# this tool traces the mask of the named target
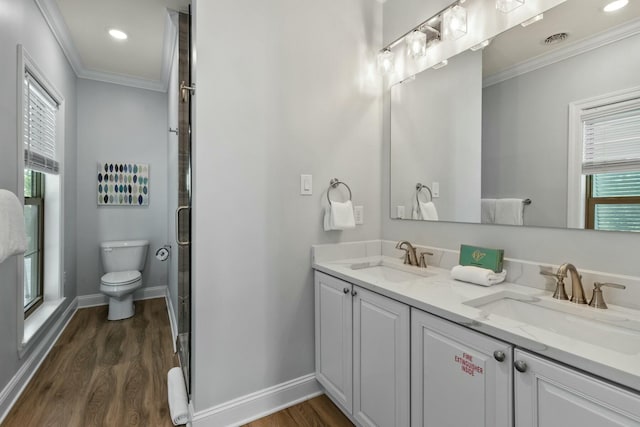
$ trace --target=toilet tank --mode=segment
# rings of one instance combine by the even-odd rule
[[[138,271],[142,272],[145,264],[149,241],[145,240],[134,240],[132,241],[114,241],[102,242],[100,246],[100,254],[103,268],[105,273],[127,271]]]

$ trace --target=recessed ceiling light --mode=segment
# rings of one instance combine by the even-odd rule
[[[109,29],[108,32],[111,37],[118,40],[126,40],[128,37],[128,35],[124,32],[120,30],[116,29]]]
[[[604,12],[613,12],[618,10],[624,7],[628,4],[628,0],[616,0],[607,4],[603,9]]]

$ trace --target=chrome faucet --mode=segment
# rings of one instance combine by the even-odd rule
[[[581,280],[581,276],[574,265],[569,263],[563,263],[558,269],[558,276],[567,277],[567,272],[569,272],[571,276],[572,294],[569,300],[574,303],[579,304],[587,304],[587,301],[585,297],[583,285]]]
[[[405,251],[404,260],[404,264],[410,264],[408,265],[418,266],[418,262],[415,248],[410,242],[406,241],[401,241],[396,244],[395,248],[400,249]]]

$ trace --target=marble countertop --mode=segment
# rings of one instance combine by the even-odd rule
[[[606,310],[599,310],[583,305],[577,306],[565,301],[561,302],[550,297],[552,292],[506,282],[489,288],[452,280],[449,270],[429,266],[426,270],[403,265],[397,258],[382,255],[331,261],[317,261],[312,264],[314,269],[383,295],[419,309],[513,344],[519,347],[550,358],[630,388],[640,392],[640,352],[635,352],[635,342],[640,346],[640,311],[612,305]],[[600,319],[622,319],[627,327],[623,328],[613,328],[627,336],[630,350],[617,352],[620,342],[600,342],[596,345],[574,337],[557,333],[550,328],[543,328],[484,311],[480,308],[465,304],[472,300],[490,296],[501,292],[508,292],[539,299],[542,303],[552,306],[559,304],[569,312],[565,313],[567,321],[583,314],[596,322]],[[352,269],[353,264],[376,264],[381,262],[400,270],[422,275],[414,279],[394,281],[373,275],[365,269]],[[619,340],[621,335],[617,334],[610,339]]]

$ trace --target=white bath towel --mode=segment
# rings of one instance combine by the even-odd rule
[[[186,424],[189,420],[188,400],[184,380],[181,369],[180,367],[175,367],[169,370],[167,377],[168,400],[171,418],[174,425],[179,425]]]
[[[481,223],[486,224],[495,224],[496,199],[486,199],[482,198],[481,201]]]
[[[343,202],[338,202],[332,201],[331,205],[325,209],[324,222],[324,231],[352,229],[355,228],[355,221],[352,202],[351,201]]]
[[[524,208],[523,199],[507,198],[496,200],[495,219],[495,224],[514,225],[523,225],[524,221]]]
[[[16,195],[9,191],[0,189],[0,263],[4,262],[8,257],[24,253],[27,246],[27,240],[25,232],[24,212],[22,205]]]
[[[457,265],[452,268],[451,275],[453,279],[483,286],[491,286],[503,282],[506,277],[507,271],[505,270],[499,273],[496,273],[491,270],[474,266],[467,266]]]
[[[419,202],[419,206],[421,218],[423,220],[438,221],[438,215],[436,207],[433,202]]]

